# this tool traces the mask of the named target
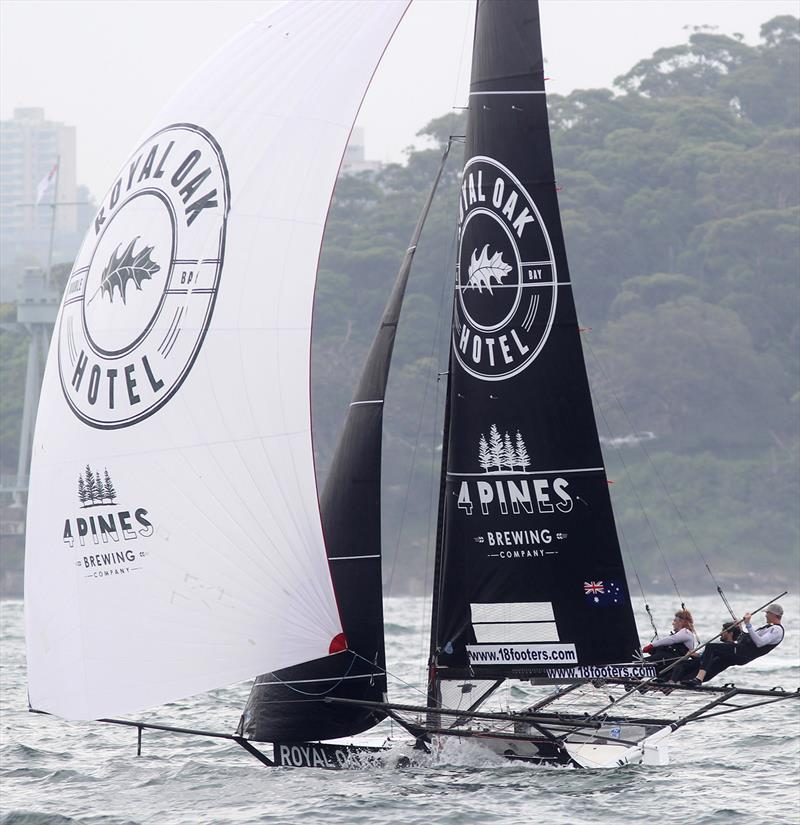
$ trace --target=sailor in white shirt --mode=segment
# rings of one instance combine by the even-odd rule
[[[676,611],[672,624],[673,633],[663,638],[658,639],[642,647],[642,653],[650,654],[649,658],[644,660],[647,664],[654,664],[659,672],[691,651],[699,644],[694,628],[692,614],[686,608]]]
[[[743,665],[759,657],[767,654],[783,641],[784,631],[782,624],[783,609],[781,605],[774,603],[765,608],[767,624],[755,630],[751,623],[752,614],[746,613],[743,618],[745,632],[734,646],[712,643],[706,646],[702,656],[697,678],[689,681],[692,686],[698,686],[703,682],[713,660],[717,674],[731,665]]]

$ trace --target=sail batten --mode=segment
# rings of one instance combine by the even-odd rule
[[[399,318],[415,251],[449,154],[448,144],[395,280],[349,408],[320,501],[328,557],[342,621],[345,650],[340,654],[308,662],[260,677],[251,692],[238,730],[250,739],[261,741],[300,741],[312,738],[330,739],[355,734],[371,728],[385,717],[383,712],[355,704],[318,702],[309,697],[292,704],[294,685],[310,682],[329,686],[320,696],[371,703],[384,701],[387,689],[383,622],[381,550],[381,466],[384,399]]]
[[[374,2],[289,3],[249,28],[211,59],[157,117],[126,161],[101,204],[70,275],[45,374],[34,443],[26,546],[26,625],[31,706],[70,718],[115,717],[327,654],[342,628],[325,550],[314,471],[310,413],[310,344],[312,303],[322,234],[336,177],[364,91],[408,2]]]
[[[451,681],[538,677],[558,682],[578,678],[579,666],[630,661],[638,644],[585,370],[560,220],[550,145],[537,3],[514,0],[499,3],[478,0],[464,166],[459,194],[459,257],[455,283],[445,455],[435,576],[431,657],[433,704],[452,691]]]

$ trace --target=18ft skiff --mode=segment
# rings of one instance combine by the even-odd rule
[[[374,750],[320,742],[364,732],[389,716],[408,730],[421,751],[445,735],[473,738],[511,759],[596,766],[665,758],[659,743],[673,730],[749,695],[749,705],[797,697],[795,693],[701,689],[699,706],[672,719],[624,714],[624,704],[652,692],[635,625],[590,397],[560,221],[550,145],[537,3],[519,0],[477,4],[470,101],[458,214],[458,261],[455,275],[427,703],[417,708],[388,703],[381,593],[380,479],[383,408],[389,366],[407,280],[430,198],[410,244],[354,397],[324,491],[317,497],[309,393],[311,319],[319,251],[336,176],[357,111],[377,62],[407,6],[406,0],[291,2],[242,33],[164,109],[119,172],[92,223],[67,284],[43,384],[35,438],[27,527],[26,608],[30,708],[72,719],[114,718],[243,679],[256,678],[236,734],[199,733],[232,739],[265,763],[337,767]],[[480,706],[507,678],[560,686],[541,701],[516,713],[483,713]],[[558,704],[584,694],[587,709],[561,711]],[[251,743],[275,743],[271,759]],[[141,729],[160,726],[116,719]]]

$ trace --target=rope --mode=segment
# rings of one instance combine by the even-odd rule
[[[432,505],[436,491],[437,474],[435,470],[436,462],[432,460],[430,466],[430,475],[429,492],[427,500],[427,529],[425,563],[425,571],[420,626],[425,627],[425,617],[428,612],[428,599],[432,597],[432,585],[430,578],[432,572],[431,557],[431,550],[434,549],[436,533],[436,510]],[[440,387],[438,364],[441,353],[440,341],[443,322],[443,309],[448,291],[448,279],[443,277],[439,306],[438,320],[435,328],[430,360],[435,371],[434,414],[439,409]],[[423,632],[420,636],[419,657],[419,682],[426,681],[427,663],[425,648],[428,641]],[[430,454],[432,458],[436,455],[436,449],[439,432],[438,428],[432,427],[431,434]],[[454,232],[447,258],[448,265],[454,260],[456,237]],[[395,560],[400,552],[396,549]]]
[[[385,675],[390,677],[418,693],[427,699],[431,698],[427,692],[403,679],[390,671],[386,668],[380,668],[377,665],[354,651],[350,651],[355,658],[359,658],[371,665],[375,667]]]
[[[621,449],[617,449],[617,454],[622,464],[634,495],[661,557],[665,568],[671,580],[682,609],[686,609],[684,601],[656,533],[630,474],[628,467]],[[611,387],[609,380],[587,337],[584,337],[588,349],[604,378],[612,394],[617,402],[624,411],[619,400]],[[612,433],[598,401],[594,406],[599,410],[609,432]],[[635,431],[632,425],[626,414],[626,419],[632,431]]]
[[[585,716],[584,724],[599,718],[607,718],[611,712],[615,710],[618,705],[631,697],[640,695],[641,689],[652,685],[656,680],[661,678],[675,667],[678,663],[686,660],[721,636],[724,631],[720,631],[705,642],[699,644],[666,668],[657,676],[644,680],[638,685],[636,690],[630,690],[617,699],[612,698],[610,703],[600,709],[595,714]],[[773,599],[750,612],[755,615],[788,592],[784,591]],[[581,730],[583,725],[568,730],[564,738]],[[743,619],[736,617],[736,622],[740,623]]]
[[[355,663],[356,658],[364,658],[353,652],[354,651],[350,651],[354,657],[344,675],[340,677],[336,683],[331,687],[319,693],[315,693],[303,690],[293,687],[291,682],[287,682],[277,679],[273,682],[257,682],[252,686],[255,688],[262,686],[269,686],[275,684],[279,684],[301,695],[312,697],[319,697],[328,695],[339,687],[350,673]],[[280,703],[285,700],[275,700],[275,702],[271,702],[267,700],[267,704]],[[363,659],[373,665],[368,659]]]
[[[649,604],[645,603],[645,609],[647,613],[652,627],[654,632],[654,636],[651,642],[655,639],[659,638],[659,634]]]
[[[395,544],[391,568],[386,592],[390,595],[392,591],[393,581],[399,555],[399,549],[410,497],[411,485],[420,439],[429,390],[432,383],[430,377],[425,381],[422,403],[420,407],[407,481],[399,523],[399,527]],[[429,358],[433,362],[437,350],[443,319],[440,311],[435,328]],[[445,151],[445,160],[449,155],[449,151],[453,141],[451,137]],[[446,287],[447,279],[443,279],[443,293]]]
[[[622,536],[626,551],[626,557],[630,562],[633,572],[638,584],[649,620],[654,632],[654,638],[658,638],[659,634],[640,577],[635,562],[635,558],[622,525],[618,525],[619,531]],[[608,421],[596,395],[589,389],[595,403],[594,405],[598,412],[604,424],[606,430],[611,437],[612,432]],[[630,481],[630,476],[621,453],[620,447],[615,449],[619,456]],[[657,538],[653,531],[653,537],[658,546]],[[635,490],[634,486],[631,481],[631,487]],[[677,585],[675,584],[676,593],[677,591]],[[652,527],[648,521],[648,526]],[[647,517],[645,512],[645,519]],[[669,568],[667,564],[668,573]],[[680,593],[678,594],[680,600]]]
[[[625,560],[629,562],[637,582],[642,598],[647,615],[654,633],[651,642],[659,637],[659,633],[644,590],[635,562],[633,553],[624,530],[621,525],[618,525],[619,532],[622,537],[625,548]]]
[[[432,614],[433,591],[431,578],[433,571],[431,560],[431,552],[435,550],[438,523],[438,506],[434,508],[433,503],[438,493],[438,481],[441,474],[436,472],[436,463],[432,461],[431,466],[427,520],[428,527],[426,546],[424,589],[420,626],[424,628],[426,612]],[[441,333],[443,322],[437,325],[437,331],[434,340],[436,344],[433,362],[437,373],[436,380],[434,410],[440,410],[441,382],[441,375],[438,367],[441,356]],[[425,649],[429,642],[424,633],[420,635],[419,666],[419,682],[427,682],[428,660]],[[446,268],[452,273],[455,268],[455,260],[458,231],[454,228],[446,261]],[[444,318],[444,308],[448,301],[449,286],[452,282],[452,278],[443,278],[439,304],[439,320]],[[433,428],[431,432],[431,455],[435,457],[437,443],[440,430]],[[446,349],[449,353],[449,329]]]
[[[688,524],[681,511],[672,497],[666,484],[643,441],[639,441],[639,444],[655,474],[668,500],[674,509],[679,521],[685,529],[690,541],[716,586],[717,591],[733,619],[736,619],[736,615],[726,597],[707,560],[701,550]],[[605,380],[610,392],[623,414],[632,433],[636,430],[624,406],[614,390],[612,385],[599,359],[592,348],[587,338],[587,346]],[[685,609],[683,602],[681,607]]]

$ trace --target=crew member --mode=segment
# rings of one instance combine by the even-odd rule
[[[689,658],[677,663],[673,670],[663,677],[674,684],[696,677],[700,667],[700,657],[698,653]],[[741,635],[741,630],[738,624],[723,623],[720,638],[720,643],[727,644],[731,649]],[[714,664],[707,672],[706,680],[710,680],[720,672]]]
[[[707,645],[701,657],[699,670],[696,677],[684,683],[693,686],[699,686],[710,677],[709,673],[716,675],[733,665],[743,665],[759,657],[767,654],[781,643],[784,637],[784,629],[782,625],[783,608],[776,602],[765,608],[767,624],[757,629],[753,628],[751,622],[752,614],[746,613],[743,618],[745,632],[731,650],[729,645],[717,643]]]
[[[673,632],[669,636],[655,640],[641,649],[643,653],[650,654],[645,663],[654,665],[659,673],[674,662],[693,650],[699,643],[694,629],[692,613],[684,608],[675,613],[672,624]]]

